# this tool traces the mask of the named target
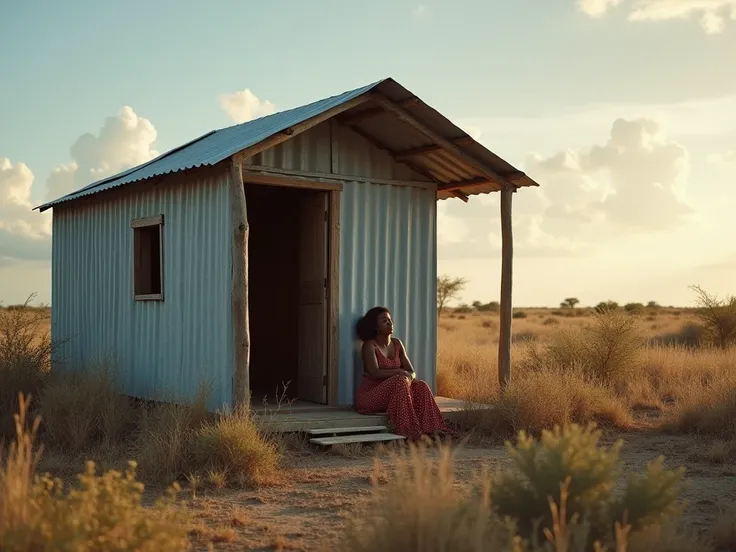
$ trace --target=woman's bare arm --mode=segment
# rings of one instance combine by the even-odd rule
[[[405,370],[383,370],[379,369],[378,363],[376,358],[374,346],[369,342],[364,342],[362,348],[362,358],[365,372],[372,378],[377,379],[386,379],[398,375],[406,375]]]
[[[405,370],[411,374],[415,374],[415,370],[406,352],[406,350],[402,342],[397,338],[396,339],[400,346],[400,357],[402,369]]]

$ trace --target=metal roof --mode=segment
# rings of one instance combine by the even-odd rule
[[[34,208],[43,211],[56,205],[134,182],[198,167],[214,165],[289,128],[312,119],[365,94],[376,93],[389,100],[411,118],[440,138],[460,150],[461,155],[439,145],[414,125],[406,124],[406,118],[381,108],[381,104],[371,99],[336,116],[337,120],[347,125],[379,148],[389,151],[418,172],[438,183],[438,198],[462,197],[500,190],[503,184],[487,177],[487,171],[478,171],[478,163],[506,179],[510,177],[515,187],[538,186],[533,180],[487,149],[450,121],[391,78],[387,78],[350,91],[305,105],[259,118],[248,122],[209,132],[138,166],[90,184],[86,187]]]

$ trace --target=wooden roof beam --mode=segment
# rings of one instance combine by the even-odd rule
[[[449,183],[438,186],[438,191],[452,191],[461,189],[467,187],[479,185],[492,184],[496,183],[486,178],[473,178]]]
[[[387,111],[381,107],[372,107],[361,111],[343,114],[337,119],[344,124],[352,124],[383,114]],[[410,98],[397,103],[398,105],[403,108],[416,103],[419,99],[418,97],[414,96]]]
[[[420,156],[443,149],[441,145],[434,144],[413,148],[401,151],[395,153],[395,157],[399,160]],[[450,141],[457,146],[467,145],[475,141],[469,136],[464,136]]]
[[[491,168],[487,166],[459,148],[459,147],[430,129],[416,118],[394,102],[390,100],[385,96],[379,93],[372,92],[368,94],[370,99],[374,101],[423,134],[436,144],[462,158],[469,164],[475,167],[482,175],[495,182],[501,187],[510,190],[516,189],[514,185]]]

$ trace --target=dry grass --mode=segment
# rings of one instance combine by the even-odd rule
[[[513,332],[530,337],[512,344],[514,371],[508,392],[501,398],[497,381],[497,316],[485,313],[464,314],[465,319],[446,317],[439,326],[438,395],[497,405],[493,411],[471,411],[464,425],[475,425],[478,432],[505,438],[520,428],[536,432],[556,424],[596,422],[624,429],[632,427],[637,413],[643,410],[664,413],[667,427],[679,431],[697,432],[729,440],[736,436],[736,348],[724,349],[708,346],[693,339],[699,328],[695,313],[663,310],[631,314],[621,312],[600,316],[590,313],[570,314],[572,308],[554,315],[547,311],[526,309],[527,318],[514,321]]]
[[[77,487],[66,488],[61,481],[46,474],[37,474],[36,469],[41,451],[34,450],[34,441],[39,423],[38,417],[30,430],[26,426],[28,401],[21,396],[18,413],[15,417],[16,440],[10,444],[6,457],[0,449],[0,549],[16,552],[51,550],[74,550],[95,551],[112,550],[171,551],[184,549],[188,544],[186,530],[188,519],[184,511],[175,505],[176,487],[170,488],[168,493],[152,507],[145,507],[142,502],[144,486],[136,480],[134,462],[125,473],[110,471],[98,476],[93,462],[88,462],[85,472],[79,475]]]

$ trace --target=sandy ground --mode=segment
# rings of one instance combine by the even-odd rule
[[[291,459],[293,466],[284,470],[284,478],[288,483],[254,492],[230,491],[204,491],[191,501],[191,507],[201,526],[194,537],[196,549],[206,550],[209,542],[214,541],[214,550],[327,550],[338,539],[347,519],[356,514],[356,507],[370,496],[373,459],[369,450],[350,458],[337,453],[316,453]],[[687,502],[685,521],[698,531],[706,530],[718,514],[721,507],[736,501],[736,465],[718,465],[698,460],[697,455],[709,445],[708,441],[688,437],[672,436],[646,432],[605,435],[601,444],[608,447],[618,436],[626,441],[620,457],[626,470],[643,470],[648,462],[663,454],[667,467],[686,466],[686,477],[689,483],[685,496]],[[505,468],[510,465],[503,446],[464,446],[457,451],[455,459],[456,474],[460,480],[469,478],[481,467]]]

